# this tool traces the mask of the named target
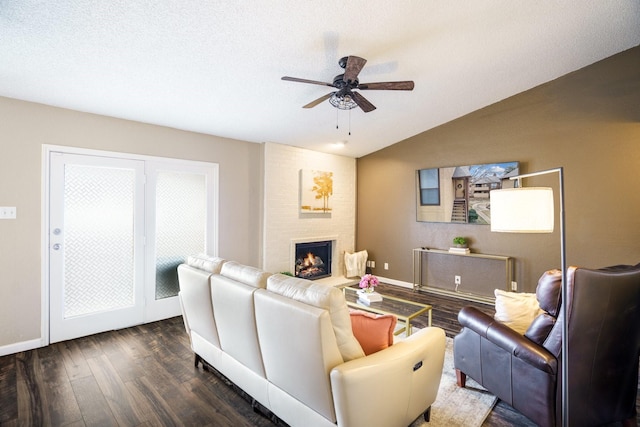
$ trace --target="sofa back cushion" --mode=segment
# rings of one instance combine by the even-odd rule
[[[274,274],[267,279],[267,290],[291,299],[328,311],[339,349],[345,362],[365,356],[361,346],[353,334],[349,312],[343,292],[339,289],[329,285],[279,274]]]
[[[331,318],[328,310],[303,303],[269,291],[258,289],[254,294],[257,328],[265,371],[269,383],[311,408],[332,422],[337,423],[329,373],[334,367],[343,363],[343,359],[337,344]],[[282,401],[274,396],[273,405],[278,406]]]
[[[540,307],[544,312],[537,316],[526,331],[524,335],[531,340],[539,345],[543,345],[547,339],[556,322],[560,311],[561,299],[561,285],[562,275],[561,271],[556,269],[547,271],[540,277],[536,291],[536,296]]]
[[[557,318],[560,312],[561,300],[561,292],[562,274],[561,270],[555,269],[544,272],[538,282],[536,290],[536,296],[541,309],[545,311],[550,315]]]
[[[216,274],[220,273],[222,266],[226,261],[221,258],[208,255],[208,254],[201,253],[189,256],[186,263],[191,266],[210,273]]]
[[[234,261],[230,261],[223,264],[220,273],[223,276],[233,280],[255,288],[266,288],[267,278],[272,274],[254,267],[243,265]]]
[[[210,279],[211,286],[210,297],[213,307],[213,313],[218,330],[221,349],[236,360],[260,376],[265,376],[260,347],[257,335],[253,293],[258,289],[264,288],[270,274],[259,269],[234,262],[226,262],[222,267],[220,275],[212,275]]]
[[[187,330],[191,338],[194,333],[198,335],[216,347],[220,348],[220,343],[216,324],[214,319],[212,303],[210,295],[210,287],[209,280],[211,273],[199,268],[194,267],[186,264],[180,264],[177,269],[180,289],[179,296],[185,324]]]

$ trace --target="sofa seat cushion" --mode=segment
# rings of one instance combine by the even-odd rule
[[[320,283],[279,274],[274,274],[267,279],[267,290],[283,296],[309,305],[327,310],[330,316],[338,347],[345,362],[365,356],[364,352],[358,341],[353,334],[349,312],[343,292],[335,287]]]
[[[187,258],[187,263],[188,265],[213,274],[219,274],[221,270],[222,266],[225,262],[225,260],[221,258],[202,253],[192,255]]]
[[[382,315],[378,315],[360,310],[351,310],[350,315],[353,333],[364,351],[365,355],[369,355],[393,345],[394,339],[394,332],[397,322],[397,317],[389,314]]]
[[[520,334],[524,334],[535,318],[542,313],[535,294],[531,293],[523,293],[509,292],[498,289],[495,289],[495,312],[494,319],[508,326]]]

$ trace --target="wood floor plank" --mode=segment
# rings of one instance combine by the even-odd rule
[[[50,424],[54,426],[68,425],[75,422],[82,421],[82,416],[78,405],[65,367],[63,358],[58,351],[58,347],[54,345],[42,348],[37,351],[40,361],[40,368],[43,381],[43,389],[48,403],[45,416]]]
[[[171,374],[172,367],[166,366],[165,362],[159,362],[153,355],[144,360],[148,375],[146,376],[149,386],[154,388],[163,398],[167,403],[169,409],[186,425],[205,425],[211,418],[214,414],[214,412],[209,405],[197,406],[197,401],[192,394],[183,388],[180,381]]]
[[[142,359],[150,354],[147,348],[140,343],[139,338],[140,334],[137,327],[132,327],[114,331],[118,338],[118,344],[125,353],[128,359],[135,360]]]
[[[92,375],[83,352],[78,344],[78,340],[70,340],[53,344],[56,347],[63,360],[66,371],[70,381]]]
[[[106,337],[108,333],[104,334],[100,334],[83,337],[74,340],[78,346],[83,355],[85,359],[88,359],[98,357],[102,354],[102,350],[100,346],[96,340],[98,340],[102,337]]]
[[[0,425],[8,424],[12,420],[16,420],[18,417],[17,398],[16,357],[15,355],[7,355],[9,356],[0,357]]]
[[[182,422],[170,407],[168,403],[164,398],[149,381],[147,377],[143,376],[130,381],[125,384],[129,392],[133,398],[144,422],[156,426],[173,426],[182,425]]]
[[[136,351],[132,352],[127,346],[125,341],[119,333],[115,331],[110,334],[113,339],[109,340],[109,348],[102,357],[106,356],[119,376],[123,383],[125,383],[141,376],[146,375],[146,370],[142,364],[142,362],[145,359],[138,356],[142,353]]]
[[[96,380],[92,375],[74,380],[71,382],[84,422],[88,426],[119,426]]]
[[[135,408],[135,403],[118,373],[111,363],[107,353],[103,353],[101,356],[88,359],[87,361],[100,390],[110,408],[113,415],[120,426],[135,426],[141,422]]]
[[[203,402],[207,402],[213,405],[216,413],[215,418],[216,425],[224,426],[269,427],[274,424],[266,417],[258,413],[239,412],[236,408],[241,407],[245,407],[250,404],[238,392],[221,380],[212,374],[208,381],[203,381],[199,378],[195,378],[189,382],[182,384],[187,388]],[[207,372],[202,372],[202,374],[210,374]]]
[[[48,418],[44,412],[48,406],[42,376],[39,367],[38,351],[19,352],[16,356],[16,390],[18,413],[18,420],[24,420],[25,425],[35,425],[40,426],[47,425]]]

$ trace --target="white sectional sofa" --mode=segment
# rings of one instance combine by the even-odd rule
[[[341,289],[314,282],[266,272],[231,261],[201,255],[189,257],[188,262],[179,266],[180,299],[186,328],[190,337],[196,365],[204,361],[239,387],[253,399],[292,427],[327,426],[353,427],[358,426],[407,426],[423,414],[428,419],[431,404],[435,401],[441,377],[445,347],[445,334],[441,328],[425,328],[385,349],[366,356],[352,333],[349,312]]]

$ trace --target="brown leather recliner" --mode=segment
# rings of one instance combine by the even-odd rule
[[[640,354],[640,264],[636,266],[617,266],[598,270],[570,267],[567,272],[568,326],[568,419],[571,426],[595,426],[619,422],[626,426],[636,426],[636,396],[638,388],[638,366]],[[558,426],[562,424],[561,361],[562,354],[561,273],[556,270],[546,273],[540,278],[536,292],[540,306],[545,312],[537,317],[523,336],[473,307],[464,307],[457,316],[464,329],[454,338],[454,363],[458,377],[458,385],[464,387],[467,375],[540,426]]]

